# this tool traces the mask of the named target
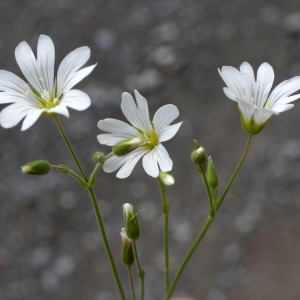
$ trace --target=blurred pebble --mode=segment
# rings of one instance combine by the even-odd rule
[[[140,92],[148,92],[153,91],[157,89],[163,85],[163,79],[161,75],[158,71],[151,69],[146,69],[146,70],[139,74],[126,77],[125,82],[127,89],[132,90],[136,89]]]
[[[50,271],[48,271],[44,273],[41,278],[41,283],[44,288],[44,289],[48,290],[52,290],[56,288],[59,284],[59,280],[57,276],[52,272]]]
[[[165,42],[167,43],[176,41],[179,35],[179,31],[177,26],[173,23],[165,23],[163,24],[158,26],[153,29],[152,32],[153,36],[161,42]]]
[[[148,24],[152,17],[152,15],[150,9],[144,4],[142,4],[138,3],[138,4],[133,6],[133,7],[130,11],[129,15],[126,21],[132,26],[138,26],[138,29]]]
[[[176,225],[172,226],[173,228],[172,236],[173,240],[174,240],[179,243],[184,243],[190,241],[191,237],[191,226],[190,222],[186,221],[182,221],[180,222],[176,222]]]
[[[139,199],[137,198],[141,198],[145,196],[147,192],[148,188],[146,184],[142,181],[140,180],[136,180],[131,183],[129,187],[130,192],[133,197]]]
[[[151,53],[151,58],[159,65],[163,66],[167,66],[171,65],[175,62],[176,58],[176,56],[172,48],[168,46],[161,46],[157,48]]]
[[[296,34],[300,33],[300,13],[293,13],[288,15],[284,18],[283,25],[284,29],[289,33]]]
[[[276,6],[272,5],[267,5],[262,8],[260,13],[262,20],[266,22],[266,23],[275,24],[278,22],[281,16],[281,12]]]
[[[99,248],[101,243],[101,239],[100,238],[99,232],[85,232],[82,237],[81,239],[81,243],[84,249],[91,251],[93,251]]]
[[[115,35],[111,30],[107,29],[100,29],[95,33],[94,38],[94,42],[96,47],[100,50],[107,52],[111,51],[115,46],[117,42],[117,39]]]
[[[141,212],[138,214],[138,218],[140,218],[146,221],[151,221],[156,219],[158,213],[157,208],[155,204],[149,200],[150,201],[145,201],[141,203],[139,203],[136,210]]]
[[[66,209],[70,209],[76,206],[78,200],[74,192],[70,191],[65,191],[64,193],[63,191],[59,197],[59,203],[62,208]]]
[[[215,289],[214,289],[210,291],[208,295],[207,300],[225,300],[227,299],[226,295],[223,291]]]
[[[55,261],[52,269],[54,274],[59,277],[68,277],[75,269],[75,265],[74,261],[72,257],[67,255],[63,255],[63,256],[58,257]]]
[[[234,25],[230,23],[223,23],[225,24],[221,24],[217,29],[217,33],[216,31],[218,37],[222,40],[229,40],[235,37],[237,33]]]
[[[87,88],[90,97],[93,105],[97,108],[102,108],[110,106],[118,106],[121,104],[122,94],[124,90],[118,87],[104,86],[102,86],[98,84],[90,84]]]
[[[300,158],[300,141],[298,140],[288,140],[282,145],[280,150],[281,154],[282,155],[286,158],[292,161],[293,161]]]
[[[240,260],[241,255],[240,253],[240,249],[238,245],[239,244],[233,243],[228,245],[227,245],[223,251],[223,257],[225,261],[230,263],[234,263]]]
[[[49,261],[51,256],[51,252],[50,249],[44,248],[36,248],[33,253],[31,261],[31,264],[35,267],[40,267],[46,265]]]
[[[106,291],[102,291],[98,293],[94,298],[94,300],[111,300],[113,299],[111,293],[112,292]]]
[[[239,28],[240,32],[245,36],[249,36],[247,37],[254,36],[256,33],[257,29],[257,25],[255,21],[255,20],[248,18],[247,19],[243,19],[240,21]]]

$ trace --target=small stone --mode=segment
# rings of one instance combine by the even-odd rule
[[[111,30],[107,29],[101,29],[97,31],[94,36],[94,41],[97,48],[103,51],[107,52],[111,50],[115,47],[117,40],[117,39],[115,35]]]
[[[175,62],[176,58],[176,56],[172,48],[167,46],[161,46],[157,48],[151,53],[151,55],[152,59],[159,65],[163,66],[167,66],[171,65]]]
[[[266,23],[275,24],[278,22],[281,15],[281,13],[279,9],[276,6],[272,5],[265,5],[261,10],[261,16],[262,20],[266,22]]]
[[[173,42],[177,40],[179,35],[179,31],[177,26],[173,23],[165,23],[163,24],[158,26],[153,29],[152,33],[154,37],[155,37],[162,42]]]
[[[75,264],[73,258],[67,255],[63,255],[63,256],[57,258],[54,264],[53,268],[53,272],[56,276],[61,277],[68,277],[75,269]]]
[[[294,14],[290,14],[284,18],[284,20],[283,25],[285,30],[289,33],[296,34],[300,33],[300,13],[292,13]]]
[[[125,83],[126,87],[130,90],[134,90],[135,89],[139,91],[140,92],[147,92],[156,90],[163,85],[163,80],[162,75],[157,71],[152,69],[148,69],[139,74],[129,76],[125,79]]]

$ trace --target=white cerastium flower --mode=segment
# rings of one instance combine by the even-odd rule
[[[77,48],[66,56],[59,66],[56,79],[54,76],[54,68],[55,54],[54,45],[50,37],[41,34],[38,41],[37,54],[37,60],[32,50],[27,42],[23,41],[16,47],[15,54],[16,60],[27,82],[16,75],[8,71],[0,70],[0,104],[13,103],[2,110],[0,116],[0,124],[5,128],[10,128],[16,125],[25,117],[21,129],[22,131],[27,129],[35,123],[41,114],[55,117],[57,113],[69,117],[68,107],[81,111],[89,107],[91,103],[89,96],[85,93],[79,90],[71,90],[75,85],[88,75],[95,68],[96,64],[79,70],[87,61],[90,56],[90,49],[86,46]]]
[[[170,139],[176,134],[182,123],[182,122],[173,125],[169,125],[179,116],[179,112],[176,106],[171,104],[165,105],[158,109],[154,116],[152,124],[150,121],[147,100],[143,97],[135,89],[136,104],[131,94],[126,92],[122,94],[121,110],[132,126],[122,121],[110,118],[97,122],[100,129],[110,133],[98,135],[98,141],[102,144],[116,147],[121,149],[125,149],[122,156],[118,156],[114,155],[105,161],[103,168],[105,172],[110,173],[115,171],[120,168],[117,174],[117,178],[124,178],[128,177],[139,160],[142,156],[143,167],[147,174],[153,177],[158,177],[159,173],[159,168],[164,172],[172,171],[173,163],[166,149],[161,143]]]
[[[275,87],[271,94],[270,92],[274,79],[274,72],[272,66],[266,62],[262,63],[258,69],[256,80],[255,79],[253,69],[249,63],[245,62],[240,65],[240,70],[230,66],[223,66],[219,72],[227,87],[224,88],[224,92],[228,98],[237,102],[241,118],[241,121],[245,131],[251,134],[256,134],[260,132],[273,114],[278,114],[291,108],[295,105],[289,103],[300,98],[300,94],[290,96],[295,92],[300,89],[300,75],[284,81]]]

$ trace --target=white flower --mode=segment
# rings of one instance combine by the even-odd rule
[[[54,68],[55,54],[54,45],[50,37],[41,34],[38,41],[37,54],[37,59],[36,59],[28,43],[24,41],[19,44],[15,51],[16,60],[20,68],[28,83],[12,73],[4,70],[0,70],[0,91],[0,104],[13,103],[2,110],[0,116],[0,123],[5,128],[10,128],[16,125],[25,117],[21,130],[25,130],[32,126],[43,113],[54,116],[57,114],[61,114],[67,117],[69,116],[68,107],[81,111],[89,107],[91,102],[89,96],[83,92],[78,90],[72,90],[70,89],[92,72],[96,64],[79,70],[87,61],[90,56],[90,49],[87,47],[80,47],[73,51],[64,58],[59,67],[56,80],[54,77]]]
[[[159,167],[164,173],[172,170],[173,163],[166,149],[161,143],[170,139],[176,134],[182,123],[170,125],[179,115],[177,107],[171,104],[162,106],[155,114],[151,125],[149,116],[147,100],[135,91],[137,106],[131,94],[126,92],[122,94],[122,99],[121,108],[125,116],[132,125],[131,126],[124,122],[111,118],[99,121],[97,126],[102,130],[110,133],[106,134],[102,134],[98,135],[98,141],[102,144],[113,146],[119,142],[129,138],[137,138],[142,142],[138,147],[124,156],[113,156],[106,161],[103,167],[104,171],[108,173],[113,172],[120,168],[117,174],[117,178],[125,178],[129,176],[139,159],[143,156],[143,166],[147,174],[156,178],[159,174]]]
[[[291,102],[299,98],[300,98],[300,94],[291,96],[295,92],[300,88],[300,75],[291,79],[282,82],[270,93],[271,88],[274,80],[274,71],[270,64],[266,63],[261,64],[257,72],[257,79],[255,80],[253,69],[249,63],[245,62],[240,65],[240,70],[233,67],[227,66],[223,66],[219,72],[227,87],[224,88],[224,92],[228,98],[238,102],[241,119],[244,129],[249,133],[254,134],[259,133],[273,114],[278,114],[295,106],[289,102]]]

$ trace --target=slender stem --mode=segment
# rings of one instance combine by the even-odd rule
[[[248,138],[246,146],[243,154],[225,190],[218,203],[214,207],[214,203],[212,201],[212,196],[210,192],[209,187],[205,176],[203,176],[204,181],[207,191],[211,208],[213,204],[214,211],[211,210],[206,222],[197,238],[184,259],[174,279],[167,295],[166,300],[169,300],[181,275],[185,267],[196,249],[202,240],[214,219],[219,208],[239,171],[246,157],[250,147],[252,136],[251,133]]]
[[[51,165],[51,169],[59,171],[63,173],[67,173],[68,174],[77,180],[82,186],[86,187],[87,185],[87,183],[76,173],[67,167],[68,166],[62,165],[57,166],[55,165]]]
[[[158,181],[162,200],[162,207],[164,218],[164,240],[165,260],[165,285],[166,295],[168,294],[169,286],[169,254],[168,235],[168,223],[169,213],[170,203],[166,198],[165,186],[158,177]]]
[[[209,200],[210,208],[210,215],[214,215],[215,213],[215,204],[214,204],[210,188],[205,174],[202,173],[202,176],[205,186]]]
[[[113,272],[120,294],[121,298],[124,300],[126,299],[120,280],[114,261],[107,238],[100,212],[95,193],[93,188],[92,187],[88,188],[88,189],[92,202],[94,210],[97,220],[100,232],[101,232],[102,237],[104,244]]]
[[[103,222],[101,217],[100,210],[98,205],[96,196],[94,190],[92,186],[91,186],[87,188],[89,193],[97,220],[104,244],[106,252],[108,256],[112,269],[116,283],[122,300],[126,300],[126,299],[121,283],[115,264],[112,255],[108,241],[106,235]],[[64,140],[65,141],[70,152],[79,170],[87,184],[87,186],[89,185],[89,181],[82,168],[79,161],[76,156],[74,151],[64,131],[58,118],[54,118],[54,119]]]
[[[169,300],[179,279],[183,271],[189,260],[198,246],[200,242],[201,242],[207,231],[213,221],[215,217],[209,215],[207,220],[199,235],[190,249],[188,253],[180,267],[172,283],[166,298],[166,300]]]
[[[140,277],[141,285],[140,296],[140,300],[144,300],[144,291],[145,287],[144,283],[145,271],[141,268],[138,256],[138,254],[136,246],[136,241],[133,241],[133,249],[136,262],[138,269],[138,276]]]
[[[132,275],[131,266],[128,266],[128,273],[130,284],[132,296],[132,300],[136,300],[134,285],[134,283]]]
[[[88,179],[80,164],[74,151],[64,131],[58,118],[59,117],[55,117],[54,119],[63,138],[77,166],[82,176],[87,183],[88,181]]]
[[[224,199],[232,184],[240,169],[246,157],[249,150],[252,138],[252,134],[249,134],[246,146],[243,154],[235,170],[226,187],[216,206],[216,210],[218,211]]]

